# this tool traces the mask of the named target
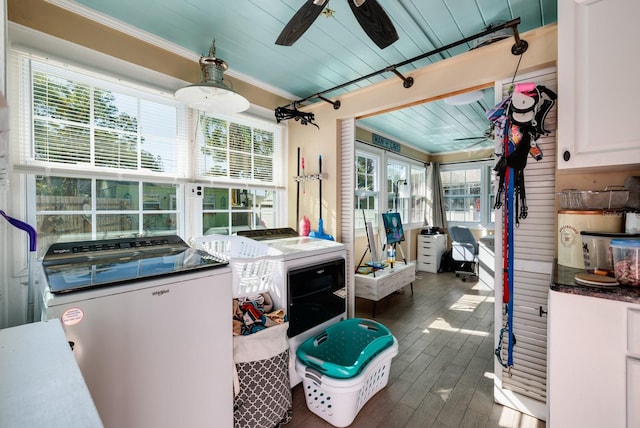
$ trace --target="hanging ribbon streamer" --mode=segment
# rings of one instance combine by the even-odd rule
[[[507,319],[505,326],[501,329],[497,347],[495,353],[502,366],[510,370],[513,365],[513,348],[515,345],[515,337],[512,330],[513,326],[513,290],[514,278],[513,274],[514,270],[513,262],[514,258],[514,239],[513,241],[515,186],[515,171],[508,166],[502,169],[501,185],[496,196],[496,208],[502,207],[503,211],[503,302]],[[509,154],[513,152],[514,148],[509,133],[510,126],[508,118],[505,123],[505,131],[503,137],[502,160],[505,160]],[[507,361],[504,361],[502,355],[502,346],[504,339],[504,334],[508,334]]]
[[[513,302],[514,268],[513,264],[514,258],[514,242],[513,235],[514,201],[515,197],[514,186],[515,177],[513,168],[507,168],[508,186],[506,194],[507,202],[507,211],[510,217],[507,226],[507,233],[506,237],[508,249],[506,256],[508,263],[508,280],[507,287],[509,299],[507,305],[507,324],[509,328],[507,360],[507,365],[509,369],[513,366],[513,347],[515,343],[513,332]]]

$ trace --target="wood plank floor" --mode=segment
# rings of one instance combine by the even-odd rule
[[[409,287],[378,302],[375,319],[389,328],[399,342],[399,353],[392,361],[388,385],[368,401],[350,426],[371,428],[414,427],[424,428],[483,427],[545,428],[544,422],[493,402],[494,326],[494,300],[492,291],[478,290],[474,281],[463,282],[452,273],[433,274],[418,271],[412,296]],[[302,383],[293,388],[293,419],[286,427],[320,428],[333,426],[307,410]],[[372,318],[372,302],[356,298],[356,317]]]

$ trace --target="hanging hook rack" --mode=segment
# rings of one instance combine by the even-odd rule
[[[491,26],[483,31],[449,44],[401,62],[384,68],[331,88],[293,102],[284,107],[300,105],[311,99],[320,99],[333,105],[334,110],[339,109],[341,105],[339,100],[332,101],[324,97],[323,95],[343,88],[386,72],[391,72],[403,80],[403,87],[408,89],[413,86],[414,80],[412,77],[404,77],[397,69],[414,62],[445,51],[460,45],[499,31],[508,28],[512,29],[515,42],[511,49],[512,55],[521,55],[525,53],[528,48],[528,43],[524,40],[520,38],[517,27],[521,21],[519,17],[495,26]]]

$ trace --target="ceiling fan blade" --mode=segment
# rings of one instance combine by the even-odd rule
[[[488,138],[485,136],[480,136],[479,137],[475,137],[457,138],[452,140],[455,141],[459,141],[476,140],[484,140]]]
[[[488,140],[487,138],[483,138],[482,140],[475,142],[466,147],[465,150],[467,150],[471,148],[481,144]]]
[[[303,35],[323,10],[328,0],[307,0],[307,2],[297,11],[284,28],[278,37],[275,43],[282,46],[291,46]]]
[[[349,5],[360,25],[373,42],[381,49],[383,49],[395,42],[399,38],[395,28],[388,15],[376,0],[348,0]],[[358,6],[356,2],[361,5]]]

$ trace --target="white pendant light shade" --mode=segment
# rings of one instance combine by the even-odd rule
[[[456,95],[450,97],[444,98],[444,102],[449,105],[467,105],[472,103],[478,101],[483,98],[484,94],[483,90],[477,90],[475,91],[467,92]]]
[[[227,64],[222,60],[215,57],[215,39],[209,51],[209,56],[200,58],[199,62],[201,70],[202,81],[200,83],[187,86],[176,91],[175,95],[178,100],[191,108],[210,113],[236,113],[244,111],[248,109],[250,105],[249,101],[224,83],[223,78],[224,73],[228,68]]]

